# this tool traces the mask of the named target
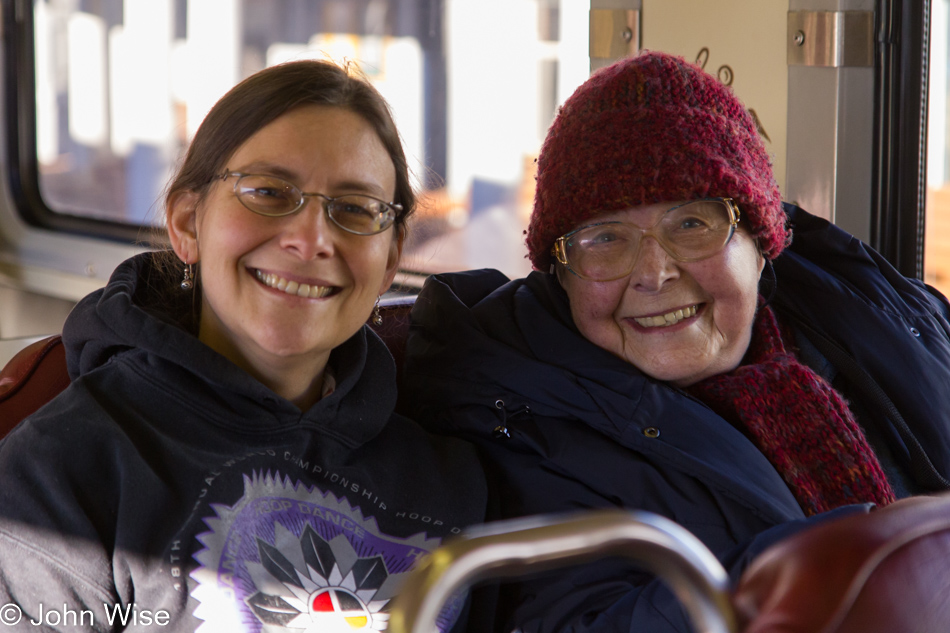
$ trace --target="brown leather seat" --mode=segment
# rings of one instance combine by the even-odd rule
[[[66,369],[64,346],[58,334],[33,343],[19,352],[0,371],[0,439],[4,436],[21,420],[34,412],[68,386],[70,382]],[[370,319],[369,324],[388,346],[396,361],[397,373],[401,371],[410,319],[409,313],[415,300],[414,296],[390,298],[381,303],[380,310],[383,319],[382,324],[376,325]]]
[[[68,386],[70,380],[66,371],[64,347],[59,334],[35,342],[22,350],[9,361],[0,371],[0,437],[4,436],[21,420],[31,414]]]
[[[819,525],[780,542],[759,555],[742,576],[734,595],[734,603],[745,633],[950,633],[950,493],[934,496],[905,499],[867,514],[854,515]]]

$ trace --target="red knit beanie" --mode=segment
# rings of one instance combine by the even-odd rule
[[[595,215],[646,204],[712,197],[732,197],[740,207],[742,224],[756,237],[764,255],[773,260],[791,239],[769,158],[751,116],[730,89],[715,78],[681,58],[658,52],[645,52],[598,71],[566,101],[550,129],[540,152],[534,209],[527,233],[529,257],[536,270],[548,270],[554,240]]]

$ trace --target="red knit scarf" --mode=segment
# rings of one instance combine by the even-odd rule
[[[714,376],[691,386],[688,390],[723,417],[742,428],[778,471],[808,516],[848,504],[868,501],[883,505],[894,501],[895,497],[880,464],[842,396],[823,379],[785,350],[780,328],[773,312],[767,305],[759,309],[753,328],[751,344],[742,365],[730,373]]]

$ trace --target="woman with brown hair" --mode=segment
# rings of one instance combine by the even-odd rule
[[[302,61],[265,69],[236,86],[214,106],[201,126],[166,197],[167,227],[173,253],[144,253],[120,265],[105,288],[80,301],[62,332],[72,384],[58,397],[22,423],[0,443],[0,604],[7,604],[3,623],[56,629],[113,630],[152,625],[168,631],[382,630],[400,577],[443,538],[484,517],[484,482],[472,451],[461,442],[434,438],[395,412],[395,365],[383,342],[365,325],[395,274],[414,201],[400,140],[384,100],[367,82],[328,62]],[[458,614],[458,605],[439,622],[446,631]]]

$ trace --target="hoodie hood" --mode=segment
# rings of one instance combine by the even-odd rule
[[[191,320],[193,294],[182,292],[178,302],[163,295],[154,253],[144,253],[127,260],[116,269],[106,286],[81,300],[67,319],[63,332],[69,375],[73,381],[103,370],[113,364],[123,364],[161,391],[167,398],[187,398],[213,422],[251,432],[310,423],[354,446],[375,437],[391,414],[396,401],[395,364],[386,346],[367,325],[331,353],[329,364],[336,380],[336,390],[304,412],[203,343],[188,328]],[[352,425],[354,418],[366,424]]]

